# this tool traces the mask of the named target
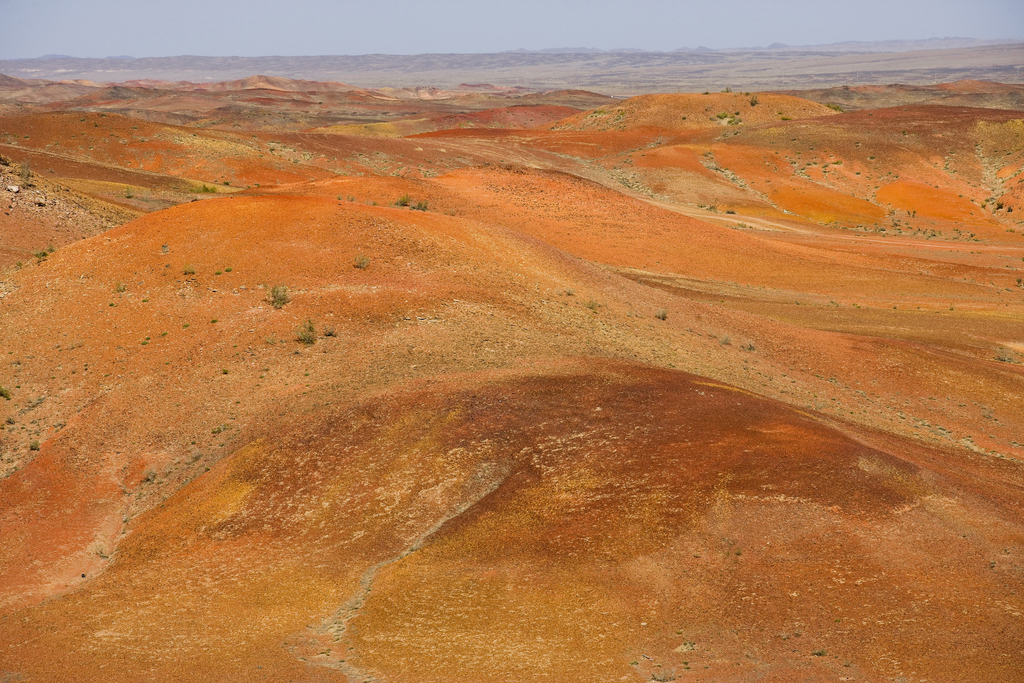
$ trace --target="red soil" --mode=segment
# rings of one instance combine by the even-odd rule
[[[541,672],[556,680],[642,674],[662,668],[731,680],[783,679],[797,672],[807,680],[830,680],[846,671],[873,679],[913,672],[917,676],[1012,676],[1020,660],[1005,657],[1021,634],[1011,609],[1021,526],[950,476],[918,464],[865,445],[792,410],[694,377],[615,363],[590,364],[592,369],[552,368],[540,375],[464,378],[450,389],[401,392],[351,408],[327,409],[301,426],[288,426],[240,450],[138,521],[105,572],[76,592],[23,613],[2,625],[7,643],[26,641],[6,660],[18,670],[42,676],[59,666],[71,680],[130,680],[145,671],[164,680],[302,676],[342,680],[347,672],[387,679],[450,680],[506,679]],[[949,610],[965,613],[971,630],[944,629]],[[67,623],[61,633],[41,633],[34,623]],[[875,639],[883,620],[886,640]]]
[[[746,123],[761,124],[774,121],[831,115],[837,113],[823,105],[787,95],[759,94],[753,104],[753,95],[743,93],[711,94],[646,95],[630,98],[618,106],[605,107],[571,117],[553,126],[552,130],[634,130],[638,128],[657,128],[667,131],[677,131],[726,127],[736,115]]]
[[[952,190],[937,188],[918,182],[901,180],[882,186],[876,193],[877,200],[896,209],[942,220],[969,222],[976,208],[971,202],[955,195]]]
[[[576,113],[575,109],[562,106],[522,106],[507,107],[466,114],[444,116],[432,120],[431,124],[439,129],[478,127],[509,129],[526,129],[544,126]]]
[[[0,671],[11,680],[308,680],[312,681],[645,680],[670,674],[692,681],[1012,680],[1024,666],[1020,568],[1024,557],[1024,371],[1022,241],[1013,213],[983,200],[1019,192],[1017,118],[1007,112],[928,107],[840,114],[794,98],[732,94],[647,97],[621,103],[623,131],[602,132],[608,113],[574,117],[548,130],[454,130],[396,139],[288,132],[256,135],[161,125],[114,116],[35,114],[0,119],[15,152],[60,160],[64,174],[135,174],[164,189],[192,181],[253,185],[242,194],[181,203],[61,248],[41,262],[6,272],[0,285],[0,388],[0,521]],[[746,100],[742,124],[679,123],[682,111]],[[269,288],[287,284],[291,300],[275,309]],[[70,149],[91,128],[112,139]],[[308,320],[316,331],[313,345],[296,339]]]

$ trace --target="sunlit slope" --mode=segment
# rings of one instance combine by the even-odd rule
[[[274,143],[272,138],[217,131],[208,131],[152,122],[120,115],[77,112],[73,113],[36,113],[0,118],[0,146],[5,154],[20,162],[28,161],[37,172],[58,177],[115,182],[139,194],[144,190],[186,193],[204,190],[211,193],[219,186],[222,191],[255,184],[278,184],[326,177],[331,174],[315,163],[313,158],[291,147]]]
[[[837,112],[825,105],[791,96],[765,93],[736,93],[693,94],[658,94],[633,97],[616,106],[605,106],[569,117],[552,125],[551,130],[604,131],[619,131],[643,128],[657,128],[672,132],[677,132],[709,128],[734,128],[742,125],[829,115]]]
[[[450,217],[375,207],[340,205],[331,198],[271,197],[207,201],[156,213],[54,253],[39,265],[14,273],[2,305],[2,338],[7,357],[0,383],[11,396],[2,406],[9,421],[2,434],[4,470],[0,500],[12,515],[10,542],[3,545],[4,604],[30,601],[77,583],[78,574],[98,568],[132,515],[195,476],[233,446],[239,433],[258,435],[299,408],[275,409],[279,401],[304,403],[307,390],[324,392],[313,404],[346,399],[368,388],[440,372],[506,366],[526,356],[557,357],[587,342],[573,340],[571,327],[547,314],[534,287],[580,277],[581,264],[567,266],[552,250],[489,234]],[[287,285],[290,301],[276,310],[268,299],[274,285]],[[308,320],[315,326],[316,346],[305,347],[294,340]],[[510,270],[506,254],[531,252],[530,266]],[[366,268],[354,267],[360,255],[370,260]],[[576,318],[591,312],[577,305]],[[34,563],[37,552],[48,561]]]
[[[1001,209],[928,174],[928,157],[945,143],[908,125],[927,110],[890,113],[871,140],[845,115],[667,133],[651,126],[622,131],[459,130],[395,140],[295,132],[274,136],[270,165],[253,155],[253,169],[296,168],[292,180],[158,211],[5,273],[0,284],[0,520],[1,670],[31,680],[507,680],[538,677],[567,681],[678,676],[680,680],[1011,679],[1022,666],[1019,568],[1024,550],[1024,411],[1022,254],[1007,192]],[[950,151],[948,176],[989,192],[1015,182],[1016,119],[962,111],[949,119]],[[228,163],[211,147],[181,147],[181,169]],[[802,164],[787,177],[783,146],[791,156],[822,152],[829,165]],[[870,172],[889,189],[862,194],[858,182],[885,155],[894,160]],[[316,168],[335,157],[350,165],[348,177]],[[905,127],[911,142],[869,149]],[[689,203],[684,191],[711,197],[716,211]],[[886,233],[856,226],[881,211]]]
[[[308,132],[356,135],[364,135],[374,137],[398,137],[437,131],[485,128],[511,130],[537,128],[551,124],[577,112],[575,108],[553,105],[527,105],[526,104],[465,113],[433,115],[422,118],[409,118],[394,122],[358,124],[341,124],[313,129]]]
[[[686,374],[619,363],[567,363],[544,370],[467,376],[437,385],[388,393],[349,407],[327,405],[244,443],[196,480],[137,520],[103,573],[74,592],[2,621],[8,668],[45,678],[59,668],[67,680],[132,680],[145,673],[167,680],[233,680],[302,676],[314,680],[345,680],[343,673],[389,680],[477,680],[538,675],[561,681],[693,671],[727,680],[831,679],[847,671],[871,678],[912,671],[921,676],[968,673],[980,680],[1003,680],[1020,666],[1020,621],[1003,607],[1021,587],[1012,567],[1019,561],[1024,534],[1018,510],[977,496],[981,480],[996,500],[1020,484],[991,468],[973,469],[976,483],[965,486],[942,455],[884,441],[872,448],[785,406]],[[967,632],[943,628],[951,609],[975,626]]]
[[[14,605],[74,586],[80,574],[99,567],[130,519],[216,461],[244,436],[255,439],[291,413],[274,409],[280,400],[319,405],[412,379],[584,355],[608,355],[687,369],[867,424],[944,442],[1012,454],[1022,418],[1012,410],[1021,393],[1018,368],[991,362],[968,345],[951,354],[949,341],[919,339],[916,345],[804,328],[808,321],[785,311],[807,312],[813,326],[832,315],[828,301],[800,307],[798,286],[827,276],[829,263],[872,280],[869,261],[789,247],[774,254],[752,237],[647,207],[566,176],[489,171],[480,176],[454,175],[439,181],[339,180],[309,187],[306,196],[230,198],[185,205],[151,215],[67,248],[14,275],[3,303],[3,342],[10,358],[0,382],[11,394],[3,437],[6,504],[17,511],[3,561],[9,578],[4,601]],[[722,267],[750,253],[754,276],[769,277],[769,258],[788,259],[792,272],[784,290],[751,290],[751,303],[765,296],[771,315],[797,325],[721,308],[700,300],[745,292],[743,280],[726,287]],[[336,200],[336,193],[367,198],[409,195],[436,208],[425,212]],[[869,319],[874,336],[915,316]],[[278,310],[268,301],[274,285],[287,285],[291,300]],[[294,341],[308,320],[318,342],[309,348]],[[579,213],[558,214],[572,194],[580,193]],[[635,212],[634,229],[609,218],[621,212]],[[710,296],[691,297],[699,278],[711,285]],[[906,277],[906,289],[915,282],[940,286],[943,279]],[[612,263],[634,282],[587,262]],[[477,184],[476,207],[464,195],[469,179]],[[995,335],[1013,334],[990,321],[983,327]],[[34,529],[60,529],[61,543]],[[534,213],[522,212],[520,200],[530,195]],[[912,386],[914,405],[905,405],[901,393]],[[982,430],[977,412],[997,418]],[[354,267],[359,256],[369,259],[369,268]],[[925,398],[944,395],[941,405]]]
[[[1021,198],[1021,170],[1024,166],[1020,112],[931,106],[916,106],[870,111],[751,127],[722,135],[696,135],[681,144],[660,146],[615,159],[615,167],[655,194],[700,204],[717,204],[719,208],[781,217],[775,210],[816,223],[886,236],[920,236],[949,239],[983,238],[1014,242],[1020,218],[1012,214]]]
[[[457,211],[478,221],[512,227],[590,261],[705,280],[826,296],[892,303],[944,302],[965,294],[998,300],[998,293],[955,278],[957,267],[867,252],[861,254],[839,251],[826,243],[791,244],[771,233],[735,229],[738,218],[730,226],[696,219],[566,174],[514,169],[462,170],[438,179],[436,183],[465,198]],[[1002,289],[1015,284],[1013,272],[979,269],[973,275],[997,278]]]

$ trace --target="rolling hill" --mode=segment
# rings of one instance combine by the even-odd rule
[[[315,681],[656,680],[667,681],[1012,680],[1024,666],[1024,508],[1024,368],[1020,113],[1012,110],[912,103],[844,112],[787,94],[654,95],[597,103],[581,92],[520,98],[549,117],[533,127],[492,93],[404,101],[386,136],[322,125],[251,128],[252,110],[224,108],[218,125],[105,110],[110,92],[102,95],[76,112],[37,102],[0,117],[5,270],[0,281],[0,535],[0,669],[7,680]],[[167,106],[170,88],[132,85],[132,106]],[[312,86],[272,83],[284,109],[304,107]],[[332,106],[378,116],[376,101]]]

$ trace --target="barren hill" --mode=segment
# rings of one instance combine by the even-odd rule
[[[928,85],[911,85],[889,84],[884,86],[872,85],[845,86],[816,90],[794,90],[785,93],[820,102],[837,104],[846,109],[877,108],[915,104],[928,104],[1020,110],[1024,109],[1024,85],[965,80]]]
[[[124,89],[146,112],[106,113],[109,90],[77,111],[26,102],[0,120],[4,183],[29,179],[1,217],[9,264],[0,279],[0,614],[1,678],[44,681],[249,680],[365,681],[598,680],[762,681],[1011,680],[1024,668],[1024,444],[1023,231],[1021,114],[1008,110],[912,104],[846,113],[785,94],[650,95],[578,111],[593,95],[560,92],[498,107],[506,95],[467,92],[448,99],[346,100],[350,118],[399,110],[386,137],[329,127],[246,129],[254,110],[222,106],[212,119],[154,122],[153,111],[175,116],[190,91]],[[116,227],[77,232],[35,256],[27,250],[63,219],[72,227],[129,209]],[[259,87],[262,112],[301,110],[309,92]]]
[[[601,131],[652,128],[671,132],[739,124],[744,120],[750,123],[761,123],[834,114],[835,111],[826,106],[791,96],[753,93],[740,93],[649,95],[633,97],[616,106],[599,108],[571,117],[553,126],[553,130],[594,130]]]

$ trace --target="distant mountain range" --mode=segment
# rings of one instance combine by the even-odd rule
[[[743,52],[767,50],[818,50],[834,52],[899,52],[936,49],[955,49],[984,46],[1013,44],[1022,42],[1013,40],[983,40],[965,37],[929,38],[928,39],[879,41],[849,41],[834,43],[795,46],[777,42],[771,44],[766,47],[761,46],[737,48],[680,47],[670,52]],[[510,52],[529,54],[592,54],[655,53],[658,51],[630,48],[619,48],[607,50],[587,47],[563,47],[538,50],[519,49]]]
[[[1024,61],[1024,42],[983,41],[967,38],[939,38],[927,40],[868,43],[849,42],[830,45],[794,47],[776,44],[763,48],[714,50],[702,47],[658,53],[627,49],[605,51],[592,48],[564,48],[484,54],[221,57],[206,56],[77,58],[62,56],[0,61],[0,73],[23,79],[104,83],[151,80],[205,83],[237,80],[257,74],[301,80],[341,82],[364,88],[432,86],[449,89],[464,83],[484,83],[535,90],[585,89],[612,94],[717,90],[721,89],[766,90],[833,87],[843,85],[903,83],[922,84],[959,80],[1021,81],[1019,70]]]

